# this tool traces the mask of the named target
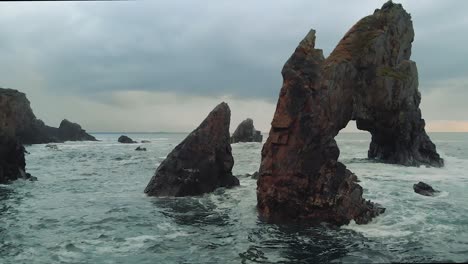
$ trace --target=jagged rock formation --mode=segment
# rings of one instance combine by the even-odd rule
[[[118,142],[121,143],[127,144],[138,143],[127,136],[123,135],[122,135],[118,138]]]
[[[223,102],[214,108],[202,123],[181,142],[167,157],[160,165],[144,191],[151,196],[189,196],[198,195],[214,191],[217,187],[231,187],[239,185],[239,180],[232,175],[232,169],[234,162],[231,150],[229,134],[230,114],[229,106]]]
[[[438,191],[433,189],[432,186],[429,185],[423,182],[418,182],[418,183],[413,185],[413,188],[416,193],[426,196],[433,196],[434,194],[435,193],[440,191]]]
[[[268,140],[264,144],[257,190],[258,208],[262,217],[274,221],[296,221],[301,222],[324,221],[342,225],[354,220],[360,224],[367,223],[384,210],[362,198],[362,189],[357,183],[357,177],[338,161],[339,153],[334,137],[351,120],[355,120],[359,129],[366,130],[373,134],[368,157],[386,162],[407,165],[418,165],[443,166],[443,161],[439,156],[424,129],[424,124],[419,107],[420,98],[416,65],[410,58],[414,33],[410,15],[401,6],[390,1],[371,15],[362,19],[350,29],[326,60],[321,50],[315,48],[315,31],[311,30],[299,45],[282,70],[284,80]]]
[[[59,128],[56,128],[45,125],[44,122],[36,118],[30,106],[30,103],[25,94],[13,89],[6,89],[0,88],[0,100],[1,110],[8,112],[9,119],[7,122],[12,125],[15,135],[22,144],[35,144],[70,141],[96,140],[95,138],[88,134],[77,124],[72,123],[67,120],[62,121]]]
[[[236,129],[231,138],[231,143],[246,142],[262,142],[263,136],[262,136],[260,131],[256,130],[253,124],[253,120],[249,118],[247,118],[247,119],[241,122]]]

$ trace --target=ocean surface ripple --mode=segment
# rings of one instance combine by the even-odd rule
[[[235,162],[234,174],[239,175],[241,186],[233,189],[219,189],[214,193],[192,198],[156,198],[144,196],[143,190],[161,161],[186,135],[174,133],[130,134],[134,140],[150,140],[152,143],[128,144],[117,143],[118,134],[95,133],[100,142],[68,142],[58,145],[58,150],[49,149],[42,145],[27,146],[27,171],[40,179],[36,182],[18,181],[8,185],[0,185],[0,263],[249,263],[278,263],[377,262],[468,262],[468,133],[434,133],[430,135],[446,163],[444,168],[415,168],[371,162],[366,159],[370,136],[365,133],[341,133],[337,139],[341,151],[340,160],[358,176],[364,189],[364,197],[384,205],[388,211],[368,225],[351,224],[341,228],[324,225],[305,228],[300,226],[267,224],[257,219],[256,204],[256,181],[243,175],[258,170],[262,143],[240,143],[232,145]],[[412,184],[423,181],[442,191],[436,197],[426,197],[413,193]],[[133,151],[139,145],[148,148],[146,152]]]

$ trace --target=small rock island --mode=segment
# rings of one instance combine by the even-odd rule
[[[231,143],[246,142],[262,142],[263,136],[262,136],[260,131],[256,130],[254,126],[253,121],[251,118],[247,118],[247,119],[241,122],[236,129],[231,138]]]
[[[139,143],[135,141],[129,137],[125,135],[121,135],[118,139],[119,144],[120,143],[126,144],[130,144]]]
[[[161,163],[144,191],[148,196],[193,196],[211,192],[220,187],[230,188],[239,185],[239,181],[236,177],[232,175],[232,168],[234,164],[234,160],[231,151],[229,130],[231,113],[228,105],[223,102],[214,108],[202,123],[168,154],[165,160]]]

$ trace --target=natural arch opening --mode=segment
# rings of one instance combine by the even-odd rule
[[[368,158],[368,152],[371,141],[371,135],[369,132],[357,129],[356,123],[354,120],[350,120],[346,127],[339,131],[338,135],[335,138],[338,147],[340,151],[339,161],[346,165],[356,162],[365,162]]]

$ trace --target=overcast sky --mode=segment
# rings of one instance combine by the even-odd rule
[[[265,132],[269,130],[282,80],[280,72],[284,63],[307,32],[312,28],[317,29],[317,45],[327,56],[350,27],[361,18],[372,13],[386,1],[379,0],[328,0],[318,1],[304,0],[276,1],[266,0],[238,1],[218,0],[190,1],[163,1],[77,2],[0,2],[0,86],[17,89],[27,93],[36,116],[50,125],[58,126],[61,119],[66,118],[79,123],[89,131],[192,131],[221,100],[229,103],[232,113],[231,131],[245,118],[252,117],[257,128]],[[410,0],[401,2],[412,16],[416,34],[412,58],[418,65],[423,116],[426,120],[429,131],[468,131],[468,27],[468,1],[452,0]]]

